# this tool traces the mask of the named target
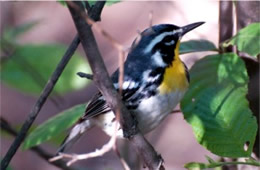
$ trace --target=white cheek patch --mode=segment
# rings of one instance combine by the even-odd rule
[[[156,53],[152,55],[152,59],[154,64],[157,66],[164,67],[168,65],[163,61],[162,56],[160,53],[160,52],[157,51]]]

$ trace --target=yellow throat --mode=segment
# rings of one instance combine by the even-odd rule
[[[178,41],[175,49],[174,52],[175,55],[171,65],[170,66],[166,68],[164,75],[162,84],[159,87],[160,93],[166,94],[164,93],[170,93],[176,91],[186,91],[186,88],[187,90],[189,84],[186,75],[185,67],[184,65],[180,59],[179,56],[179,51],[180,41]]]

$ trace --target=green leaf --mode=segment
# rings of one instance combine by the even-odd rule
[[[226,54],[220,54],[207,56],[194,64],[190,71],[191,80],[189,89],[181,103],[181,107],[186,120],[192,127],[198,142],[213,153],[220,156],[227,157],[241,157],[250,156],[254,144],[257,128],[256,120],[248,106],[248,101],[246,100],[248,77],[244,62],[235,54],[230,53]],[[246,151],[244,148],[245,143],[249,143],[249,147]]]
[[[248,165],[255,166],[259,167],[260,165],[260,163],[256,161],[254,162],[242,162],[234,161],[232,162],[215,162],[207,164],[203,163],[195,162],[191,162],[184,165],[185,168],[193,170],[208,169],[208,168],[212,169],[213,168],[217,169],[217,167],[221,167],[227,165],[225,166],[232,165]]]
[[[83,114],[85,110],[85,104],[81,104],[73,107],[59,114],[58,114],[45,122],[39,126],[33,131],[29,134],[25,140],[23,145],[23,149],[27,149],[40,144],[52,138],[57,136],[62,132],[72,126]]]
[[[203,163],[191,162],[186,164],[183,166],[187,169],[192,170],[198,170],[208,168],[206,164]]]
[[[232,38],[227,42],[223,43],[224,47],[226,47],[230,45],[235,45],[239,51],[248,53],[250,55],[256,57],[259,53],[260,55],[260,23],[253,23],[242,29]]]
[[[51,75],[64,54],[66,49],[65,46],[60,45],[56,44],[50,45],[28,45],[18,46],[15,51],[13,55],[5,62],[2,65],[0,79],[5,83],[24,92],[36,95],[40,93],[47,82],[48,79]],[[65,93],[70,91],[79,89],[85,86],[90,81],[80,78],[75,74],[80,71],[90,73],[91,71],[88,64],[87,64],[86,60],[77,54],[75,54],[65,69],[58,81],[55,87],[54,91],[58,93]]]
[[[213,43],[207,40],[189,40],[191,41],[182,42],[180,46],[180,54],[190,53],[194,52],[211,51],[217,51],[217,49]]]

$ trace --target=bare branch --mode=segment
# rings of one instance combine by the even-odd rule
[[[12,144],[1,162],[1,167],[0,169],[5,170],[10,162],[12,158],[15,154],[17,150],[25,138],[28,131],[37,116],[41,109],[43,105],[52,91],[53,88],[64,69],[67,64],[77,48],[80,41],[78,36],[77,34],[72,42],[56,68],[54,72],[48,81],[40,96],[33,107],[22,127],[17,136]],[[93,10],[93,14],[92,11],[89,15],[95,20],[100,20],[100,15],[105,3],[104,1],[99,1],[94,5]]]
[[[3,118],[1,116],[0,122],[0,126],[2,130],[6,131],[6,132],[14,137],[18,135],[17,134],[16,130],[12,128],[8,122]],[[29,149],[34,152],[43,159],[47,161],[52,157],[53,157],[53,155],[47,152],[43,149],[40,147],[36,146]],[[61,160],[51,163],[53,165],[57,167],[61,168],[65,170],[74,170],[74,168],[72,167],[68,167],[66,166],[66,162]]]
[[[103,95],[106,101],[110,107],[115,113],[120,112],[120,124],[124,132],[124,136],[130,140],[134,145],[141,156],[144,160],[145,163],[149,169],[158,169],[163,168],[162,164],[163,162],[160,155],[157,154],[152,146],[147,142],[143,136],[139,131],[137,127],[137,123],[130,113],[126,108],[122,102],[119,95],[115,89],[109,77],[108,73],[106,69],[97,45],[95,38],[91,29],[91,25],[93,26],[92,22],[90,26],[87,22],[83,22],[86,20],[84,16],[82,16],[83,10],[82,4],[79,2],[67,2],[69,9],[76,27],[85,52],[87,56],[90,65],[93,73],[94,73],[93,78],[97,86]]]

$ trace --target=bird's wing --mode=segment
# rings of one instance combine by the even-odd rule
[[[81,120],[85,120],[103,113],[109,112],[111,110],[107,104],[103,96],[99,91],[91,100],[89,104],[88,104],[86,108],[85,113],[81,118]]]
[[[97,115],[106,113],[112,110],[110,108],[107,104],[101,92],[98,92],[91,100],[87,107],[86,106],[85,114],[81,117],[80,121],[81,121],[97,116]],[[129,86],[125,86],[125,87],[122,92],[122,99],[125,103],[127,108],[130,109],[131,109],[133,104],[134,104],[132,98],[134,99],[135,94],[139,88],[137,87],[133,88],[129,88]],[[116,90],[118,90],[117,87]]]

